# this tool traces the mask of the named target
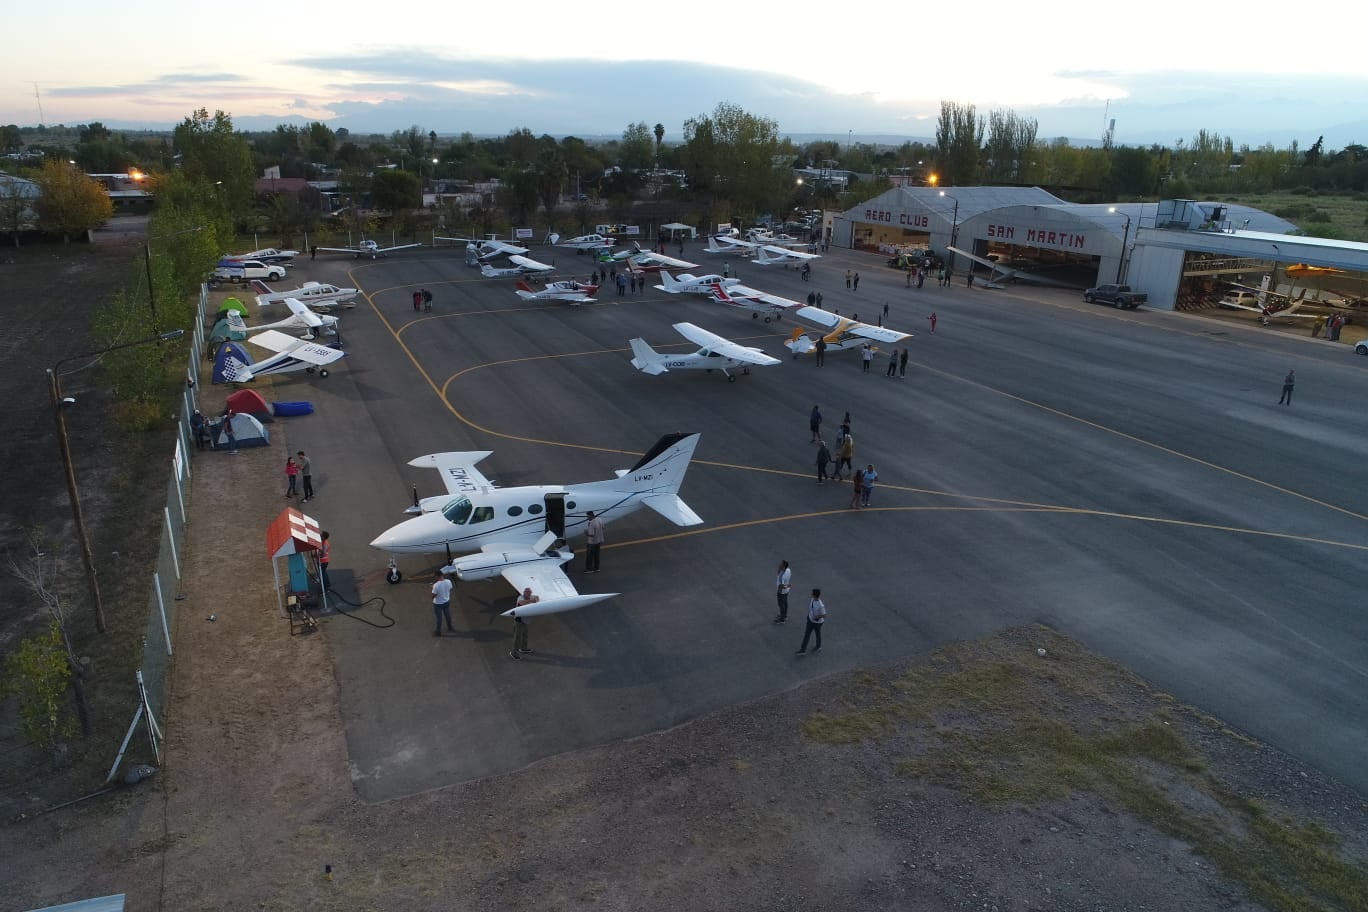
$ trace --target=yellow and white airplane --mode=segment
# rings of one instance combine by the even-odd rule
[[[866,324],[825,310],[813,307],[801,307],[794,315],[815,323],[830,331],[817,336],[825,341],[826,351],[860,348],[871,342],[896,343],[911,337],[910,333],[900,332],[889,328]],[[797,327],[785,344],[795,356],[816,351],[816,339],[808,335],[803,328]]]

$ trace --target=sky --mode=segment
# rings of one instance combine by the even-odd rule
[[[1112,118],[1118,145],[1172,144],[1205,128],[1247,145],[1308,146],[1323,134],[1327,149],[1368,142],[1368,108],[1345,101],[1368,98],[1368,55],[1307,49],[1322,39],[1334,10],[1320,7],[1316,28],[1298,36],[1294,7],[1265,0],[1243,0],[1226,11],[1174,0],[1108,4],[1061,0],[1039,4],[983,0],[957,18],[953,5],[923,25],[915,4],[846,8],[827,2],[758,3],[748,0],[613,4],[613,0],[528,0],[513,6],[412,1],[391,9],[375,0],[253,6],[199,0],[126,6],[71,0],[56,6],[27,2],[2,14],[10,40],[0,61],[0,123],[69,125],[99,120],[111,127],[169,129],[199,107],[228,112],[241,129],[318,120],[359,133],[400,131],[414,125],[443,134],[500,134],[525,126],[537,134],[618,135],[632,122],[663,123],[668,141],[682,138],[683,122],[727,101],[777,121],[781,133],[858,139],[875,135],[931,138],[942,99],[975,105],[980,114],[1005,107],[1038,121],[1038,137],[1098,141]],[[1342,7],[1346,29],[1368,22],[1357,3]]]

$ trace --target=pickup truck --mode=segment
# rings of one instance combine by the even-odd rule
[[[1129,285],[1108,284],[1088,289],[1084,292],[1084,302],[1109,304],[1118,308],[1135,309],[1147,301],[1147,294],[1133,292]]]
[[[261,279],[271,281],[285,278],[287,269],[282,265],[265,263],[258,260],[225,258],[220,260],[214,273],[214,279],[221,281],[243,282],[254,279]]]

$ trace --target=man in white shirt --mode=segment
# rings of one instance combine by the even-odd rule
[[[789,562],[783,559],[779,563],[776,583],[777,587],[777,596],[778,612],[773,623],[780,624],[787,622],[788,606],[788,597],[791,590],[791,582],[792,576]]]
[[[595,573],[599,571],[600,552],[604,539],[603,525],[592,510],[587,515],[587,521],[585,530],[587,547],[585,573]]]
[[[440,637],[442,633],[442,625],[444,621],[448,632],[454,632],[450,611],[450,603],[453,584],[441,571],[437,571],[436,578],[431,590],[435,622],[434,637]]]
[[[807,615],[807,622],[803,639],[797,655],[806,655],[809,639],[815,632],[816,640],[815,652],[821,651],[822,630],[827,612],[821,597],[821,590],[814,587]]]

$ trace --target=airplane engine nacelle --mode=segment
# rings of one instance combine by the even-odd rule
[[[454,572],[458,579],[464,582],[471,582],[499,577],[504,568],[517,559],[505,552],[496,553],[483,553],[465,556],[456,560],[447,568],[447,572]]]

